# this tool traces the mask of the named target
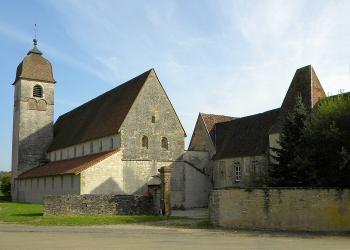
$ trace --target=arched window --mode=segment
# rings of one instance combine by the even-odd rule
[[[39,85],[35,85],[33,88],[33,97],[42,98],[43,96],[43,90],[41,86]]]
[[[166,137],[162,137],[161,142],[161,147],[167,150],[168,150],[168,139]]]
[[[148,137],[147,136],[143,136],[142,139],[142,147],[143,147],[148,149]]]

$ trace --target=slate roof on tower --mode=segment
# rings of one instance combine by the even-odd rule
[[[304,67],[297,69],[283,101],[281,108],[281,112],[279,118],[271,129],[269,133],[280,133],[285,119],[289,111],[293,110],[296,100],[297,96],[301,96],[301,97],[306,108],[310,113],[316,103],[322,98],[327,97],[318,78],[312,66],[309,65]]]
[[[59,117],[54,126],[54,139],[48,150],[50,152],[62,148],[92,140],[112,135],[118,132],[118,131],[129,111],[140,91],[153,69],[151,69],[136,77],[99,96],[69,112]]]
[[[28,52],[26,57],[23,60],[17,67],[16,76],[15,80],[13,84],[19,79],[24,79],[40,81],[55,83],[56,82],[53,77],[53,72],[51,63],[46,59],[42,56],[42,52],[39,51],[36,46],[36,39],[34,42],[34,47]]]

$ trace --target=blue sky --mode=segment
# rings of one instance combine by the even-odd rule
[[[202,0],[154,1],[93,1],[89,0],[73,1],[25,1],[13,0],[0,2],[0,105],[0,170],[10,170],[11,160],[13,93],[13,83],[17,66],[32,46],[33,30],[35,22],[38,27],[39,48],[54,66],[54,75],[57,82],[55,97],[55,120],[60,115],[125,81],[151,68],[155,69],[185,127],[189,140],[198,112],[243,116],[279,107],[296,69],[309,64],[313,65],[326,92],[336,94],[339,90],[350,91],[350,1],[228,1],[224,0],[206,1]]]

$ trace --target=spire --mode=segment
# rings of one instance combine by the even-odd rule
[[[31,53],[36,54],[42,55],[42,53],[37,47],[37,28],[35,23],[34,33],[33,46],[32,50],[31,50],[26,54],[28,55],[33,54]]]

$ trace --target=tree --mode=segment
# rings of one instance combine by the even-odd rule
[[[2,193],[6,196],[10,196],[11,192],[11,174],[12,173],[8,172],[3,174],[2,175],[0,179],[0,189]]]
[[[302,97],[298,96],[296,102],[296,103],[292,111],[288,113],[285,121],[283,127],[279,142],[280,148],[272,148],[275,154],[274,158],[276,162],[269,167],[269,185],[274,186],[301,186],[305,185],[305,178],[301,175],[305,174],[305,170],[299,167],[298,163],[300,158],[298,147],[301,143],[305,123],[309,115],[302,101]]]
[[[303,135],[301,146],[299,150],[303,152],[300,163],[302,167],[311,170],[315,176],[311,181],[310,185],[318,187],[340,187],[338,188],[350,187],[350,94],[341,94],[337,96],[324,99],[320,101],[315,112],[313,114],[311,119],[306,124]]]
[[[274,149],[277,163],[271,166],[270,171],[270,186],[287,186],[291,187],[300,186],[321,187],[350,188],[350,95],[349,93],[323,99],[317,104],[309,119],[300,99],[297,102],[296,106],[288,116],[283,128],[280,140],[281,149]]]

